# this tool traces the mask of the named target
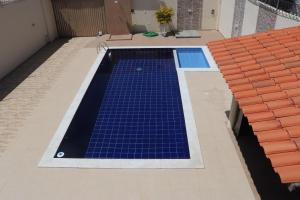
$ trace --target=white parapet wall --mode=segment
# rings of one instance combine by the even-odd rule
[[[243,23],[242,30],[241,34],[243,35],[252,34],[256,32],[257,21],[258,17],[259,7],[256,5],[248,1],[246,1],[244,13],[244,18]]]
[[[0,24],[1,28],[0,35],[0,80],[6,75],[31,56],[48,42],[54,40],[57,36],[55,21],[51,4],[51,0],[22,0],[20,1],[13,2],[4,6],[0,6]]]
[[[235,0],[222,0],[221,3],[220,15],[218,16],[220,17],[219,22],[219,31],[225,36],[223,37],[230,38],[231,36],[232,28],[234,13],[235,4]]]
[[[265,4],[260,5],[260,2],[253,0],[244,0],[244,4],[236,6],[236,0],[221,0],[221,5],[219,25],[218,29],[226,38],[230,38],[232,35],[233,26],[234,22],[234,13],[236,12],[238,17],[244,18],[241,24],[235,25],[234,29],[241,29],[240,35],[245,35],[252,34],[258,32],[265,31],[269,29],[275,29],[291,27],[295,26],[300,25],[300,17],[296,17],[292,15],[275,9]]]

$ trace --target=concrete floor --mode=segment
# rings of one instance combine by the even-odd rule
[[[96,57],[96,47],[98,42],[108,36],[100,38],[75,38],[65,42],[60,41],[50,44],[25,63],[2,82],[6,89],[2,93],[0,104],[0,130],[4,132],[0,134],[1,147],[0,160],[0,199],[10,200],[15,199],[29,200],[42,199],[56,200],[65,199],[77,199],[136,200],[178,200],[184,199],[188,200],[211,199],[245,200],[258,198],[241,160],[240,152],[236,148],[236,143],[228,126],[228,122],[225,112],[230,109],[231,95],[219,72],[186,72],[189,89],[205,165],[205,169],[84,169],[38,168],[37,166],[56,129],[86,74]],[[205,44],[210,40],[223,38],[216,30],[208,32],[201,32],[203,39],[144,38],[140,35],[135,36],[133,41],[109,42],[109,45],[198,45]],[[27,76],[16,78],[30,66],[33,66]],[[55,51],[49,51],[56,45]],[[46,59],[41,58],[46,55]]]

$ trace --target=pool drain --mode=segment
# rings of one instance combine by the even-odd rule
[[[136,71],[142,71],[142,69],[143,68],[140,67],[136,68]]]
[[[64,156],[64,152],[58,152],[57,155],[58,158],[62,158]]]

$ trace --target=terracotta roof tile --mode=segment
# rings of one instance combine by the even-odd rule
[[[265,112],[269,110],[267,105],[265,104],[256,104],[252,105],[244,106],[242,108],[244,114],[248,114],[260,112]]]
[[[214,42],[210,42],[208,46],[212,53],[222,73],[234,95],[241,109],[247,118],[260,144],[271,161],[274,168],[278,173],[283,183],[300,182],[300,26],[285,29],[275,30]]]
[[[283,65],[281,64],[279,65],[272,66],[266,67],[264,68],[266,72],[270,73],[271,72],[281,71],[286,69],[287,68]]]
[[[280,124],[281,122],[282,127],[287,127],[300,125],[300,115],[294,115],[296,116],[292,116],[279,118]]]
[[[278,173],[281,179],[282,183],[288,183],[299,182],[300,178],[300,165],[293,165],[289,166],[279,167],[275,169]]]
[[[295,143],[291,141],[287,140],[285,141],[281,141],[269,142],[261,143],[261,145],[263,148],[265,152],[265,154],[273,154],[289,152],[297,151],[298,149]]]
[[[251,123],[252,127],[255,132],[264,131],[279,129],[281,128],[281,125],[279,121],[275,120],[270,120],[272,121],[267,121]]]
[[[261,96],[263,100],[263,101],[268,102],[266,101],[271,101],[285,99],[288,97],[286,93],[284,92],[276,92],[274,93],[270,93],[261,95]]]
[[[270,159],[273,167],[281,167],[285,166],[300,165],[300,153],[299,151],[295,151],[295,152],[282,153],[278,154],[273,154],[269,156]]]
[[[288,133],[290,136],[290,137],[295,138],[299,138],[300,136],[300,126],[292,126],[294,127],[289,127],[285,128]]]
[[[258,88],[256,90],[258,94],[266,94],[270,93],[281,92],[281,88],[277,85],[273,85],[275,86],[270,86],[266,87]]]
[[[260,132],[256,132],[256,135],[260,143],[261,142],[267,142],[276,141],[289,140],[289,135],[286,130],[280,129],[276,129],[278,130],[264,131]]]
[[[268,108],[271,110],[282,108],[287,107],[293,105],[293,102],[292,101],[288,99],[283,99],[285,100],[279,100],[267,102],[264,103],[268,106]]]
[[[249,80],[246,78],[241,78],[243,79],[239,79],[228,81],[229,86],[233,86],[241,84],[245,84],[249,83]]]
[[[249,84],[244,84],[233,86],[230,88],[233,92],[237,92],[246,90],[250,90],[253,89],[253,85],[248,83]]]
[[[296,75],[289,75],[285,76],[277,77],[273,79],[275,82],[281,84],[279,83],[284,83],[288,82],[297,81],[298,79]]]
[[[296,96],[298,97],[293,97],[291,98],[292,102],[296,105],[300,105],[300,96]]]
[[[235,97],[238,99],[242,98],[253,97],[257,96],[257,91],[254,89],[250,90],[248,90],[237,92],[234,93]]]
[[[281,117],[286,117],[294,115],[300,115],[300,108],[294,107],[287,107],[285,108],[281,108],[273,110],[273,112],[275,116],[276,117],[280,118]]]

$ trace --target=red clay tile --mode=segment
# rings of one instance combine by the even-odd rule
[[[272,60],[274,61],[269,61],[261,63],[260,64],[265,67],[272,66],[280,65],[282,63],[278,60]]]
[[[292,140],[296,145],[299,151],[300,151],[300,138],[293,138]]]
[[[281,88],[277,85],[273,85],[275,86],[270,86],[266,87],[258,88],[256,90],[258,94],[266,94],[270,93],[281,92]]]
[[[238,100],[238,101],[240,105],[241,106],[245,106],[250,105],[263,103],[262,98],[260,96],[256,96],[256,97],[243,98]]]
[[[231,87],[236,85],[245,84],[249,83],[249,79],[247,78],[243,78],[241,79],[237,79],[229,81],[228,80],[228,85]]]
[[[279,129],[281,128],[281,125],[279,121],[275,120],[270,120],[272,121],[267,121],[251,123],[251,125],[254,131],[256,132],[272,130]]]
[[[256,34],[209,43],[208,45],[222,73],[240,106],[241,109],[248,119],[259,141],[281,178],[282,182],[300,182],[300,138],[300,107],[300,26],[286,29],[274,30],[270,30],[264,33],[256,33]]]
[[[253,87],[258,88],[260,88],[270,86],[274,86],[275,84],[276,83],[272,80],[263,80],[265,81],[260,81],[254,82],[252,83]]]
[[[253,90],[239,91],[241,92],[235,92],[234,95],[237,99],[251,97],[257,96],[258,95],[255,89],[251,89]]]
[[[255,64],[257,64],[255,60],[248,60],[250,61],[246,61],[238,63],[237,63],[240,67],[247,66]]]
[[[276,154],[269,155],[269,157],[271,161],[273,167],[280,167],[296,165],[300,165],[300,152],[298,151],[294,151],[296,152],[292,152]]]
[[[294,126],[290,127],[287,127],[285,128],[286,130],[290,136],[290,137],[295,138],[299,138],[300,136],[300,126]]]
[[[228,65],[235,64],[235,62],[231,59],[227,59],[229,60],[220,61],[216,60],[218,65]]]
[[[259,63],[261,63],[275,60],[276,58],[273,56],[266,56],[262,57],[256,58],[256,62]]]
[[[247,56],[236,58],[233,60],[238,63],[247,61],[252,60],[253,60],[252,56],[250,55]]]
[[[266,102],[271,101],[285,99],[288,97],[286,93],[284,92],[277,92],[273,93],[270,93],[261,95],[261,96],[263,100],[264,101]]]
[[[256,70],[248,71],[244,72],[244,75],[247,77],[255,76],[265,74],[265,73],[264,69],[260,69]]]
[[[293,50],[294,54],[296,55],[300,55],[300,49],[296,49],[298,50]]]
[[[294,115],[300,115],[300,108],[294,107],[285,107],[287,108],[282,108],[273,110],[273,112],[276,118],[277,117],[286,117]]]
[[[286,63],[295,62],[300,60],[300,57],[298,56],[293,56],[295,57],[290,57],[281,59],[279,60],[283,63]]]
[[[230,64],[232,65],[222,65],[218,67],[222,70],[222,71],[234,69],[239,68],[239,66],[235,64]]]
[[[233,74],[235,75],[230,75],[224,76],[227,81],[229,81],[239,79],[245,78],[244,74]]]
[[[222,71],[222,72],[224,76],[229,75],[238,74],[242,73],[241,69],[239,68],[234,68],[236,69],[226,70]]]
[[[234,58],[237,58],[247,56],[249,55],[249,52],[240,52],[242,53],[232,54],[233,59]]]
[[[258,64],[251,64],[253,65],[244,66],[240,67],[243,72],[247,71],[256,70],[260,69],[262,67]]]
[[[217,60],[217,62],[227,61],[228,60],[232,60],[232,56],[230,55],[224,55],[222,56],[218,56],[216,60]]]
[[[291,73],[287,68],[286,70],[278,71],[269,73],[269,76],[272,78],[278,77],[291,75]]]
[[[288,63],[284,63],[285,67],[289,68],[300,67],[300,60],[297,61]]]
[[[253,89],[253,88],[252,84],[247,83],[249,84],[245,84],[233,86],[230,88],[233,93],[241,91],[249,90]]]
[[[272,72],[281,71],[286,69],[286,67],[285,66],[281,64],[282,65],[269,66],[264,68],[265,71],[269,73]]]
[[[274,112],[260,112],[258,113],[248,114],[247,117],[249,122],[251,123],[263,121],[266,121],[275,119],[275,117],[273,113]]]
[[[261,58],[271,56],[271,53],[263,51],[256,54],[253,54],[252,57],[256,59],[259,58]]]
[[[269,80],[270,78],[268,74],[260,74],[262,75],[253,76],[248,78],[250,82],[254,82],[266,80]]]
[[[290,141],[286,140],[288,141],[281,141],[269,142],[261,143],[261,147],[262,146],[264,150],[266,155],[273,154],[289,152],[297,151],[298,150],[296,144],[294,142]]]
[[[288,134],[285,130],[279,129],[275,130],[267,131],[257,132],[254,134],[257,136],[258,140],[260,143],[264,142],[281,141],[285,140],[289,140],[290,138]]]
[[[273,55],[278,59],[286,58],[289,57],[293,57],[295,54],[291,52],[287,52],[283,53],[278,53]]]
[[[295,96],[297,97],[293,97],[291,98],[294,104],[296,105],[300,105],[300,96]]]
[[[293,82],[298,80],[297,76],[295,75],[287,75],[289,76],[284,76],[273,78],[275,82],[281,84],[279,83]]]
[[[282,183],[293,183],[300,182],[300,165],[291,165],[293,166],[289,166],[279,167],[275,169],[279,175]]]
[[[300,96],[300,89],[298,88],[294,89],[291,89],[285,90],[286,94],[290,97],[293,97]]]
[[[265,104],[255,104],[253,105],[243,106],[242,108],[243,112],[245,115],[253,113],[261,112],[265,112],[269,110],[267,105]]]
[[[300,87],[300,81],[296,81],[292,82],[282,83],[280,85],[280,88],[284,90],[298,88]]]
[[[275,101],[265,102],[265,103],[271,111],[272,110],[286,107],[293,105],[293,102],[292,101],[288,99],[283,99],[285,100],[279,100]]]
[[[283,117],[278,119],[280,122],[281,123],[282,127],[287,127],[296,126],[300,125],[300,115],[294,115],[296,116]]]

